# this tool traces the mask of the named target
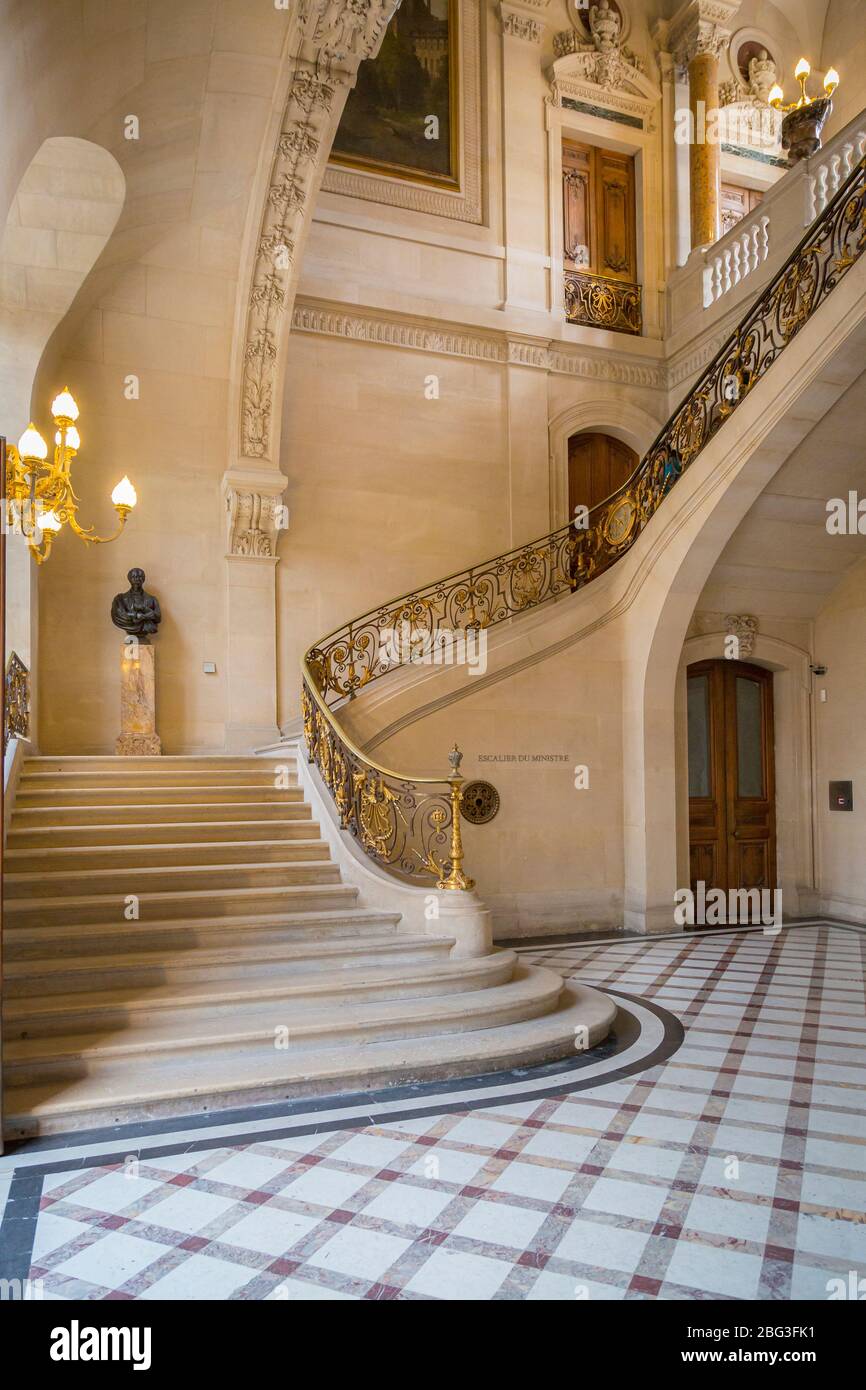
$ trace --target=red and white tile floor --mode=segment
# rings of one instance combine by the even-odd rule
[[[655,1004],[682,1020],[686,1038],[667,1060],[625,1078],[532,1098],[400,1119],[261,1141],[213,1132],[213,1147],[125,1159],[106,1166],[72,1166],[43,1176],[29,1272],[47,1299],[542,1299],[827,1299],[836,1281],[866,1267],[866,932],[827,924],[786,928],[777,937],[744,931],[532,949],[528,957]]]

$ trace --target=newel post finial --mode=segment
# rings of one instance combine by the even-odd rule
[[[464,856],[461,831],[460,810],[463,795],[461,785],[463,779],[460,769],[463,755],[456,743],[448,756],[452,772],[449,777],[451,806],[451,866],[448,875],[436,884],[439,889],[471,891],[475,886],[474,881],[465,875],[462,868]]]

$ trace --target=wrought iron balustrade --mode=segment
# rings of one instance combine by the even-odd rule
[[[446,661],[463,639],[583,586],[616,562],[635,542],[673,486],[862,254],[866,241],[866,160],[862,160],[737,326],[668,421],[629,479],[611,496],[591,510],[584,526],[566,525],[541,538],[379,606],[320,640],[302,659],[304,731],[310,760],[316,763],[339,812],[341,824],[355,836],[369,856],[405,880],[430,884],[431,875],[442,881],[452,863],[450,850],[458,778],[414,778],[382,767],[359,749],[339,726],[339,707],[378,679],[436,645]]]
[[[640,335],[642,329],[642,293],[640,285],[586,271],[566,271],[564,277],[564,291],[566,318],[569,323]]]
[[[29,738],[30,720],[30,675],[29,670],[14,650],[10,655],[6,666],[4,686],[4,753],[11,737]]]

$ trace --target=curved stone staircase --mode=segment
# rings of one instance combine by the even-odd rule
[[[522,965],[509,949],[472,959],[451,959],[453,938],[401,929],[400,914],[360,906],[358,889],[343,882],[293,772],[275,777],[275,766],[260,757],[41,757],[25,760],[8,835],[4,889],[4,1062],[6,1133],[11,1138],[305,1094],[447,1075],[472,1074],[569,1055],[579,1026],[589,1046],[607,1036],[615,1010],[608,999],[546,970]]]

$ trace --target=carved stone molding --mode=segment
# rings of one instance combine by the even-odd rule
[[[227,534],[227,551],[229,555],[250,558],[275,558],[279,532],[286,529],[286,513],[280,501],[287,481],[281,474],[253,475],[238,474],[224,479],[223,490],[226,514]]]
[[[674,15],[670,22],[667,35],[667,47],[673,52],[680,67],[686,69],[695,56],[708,53],[718,59],[730,40],[731,34],[727,26],[739,7],[739,0],[688,0]]]
[[[743,614],[739,615],[729,614],[724,618],[726,632],[737,637],[739,645],[738,652],[741,659],[747,659],[753,654],[758,632],[758,620],[755,616]]]
[[[378,49],[397,0],[302,0],[299,14],[300,44],[294,59],[287,100],[271,164],[269,181],[261,216],[247,308],[241,371],[240,426],[240,456],[255,460],[272,458],[272,417],[277,393],[278,357],[286,327],[285,317],[291,303],[297,248],[311,216],[312,195],[325,164],[339,114],[360,62]]]
[[[296,332],[304,332],[474,360],[530,367],[559,374],[666,390],[668,382],[664,364],[657,361],[649,364],[619,355],[590,353],[579,347],[525,335],[482,333],[449,325],[433,326],[400,316],[346,309],[313,301],[299,300],[294,307],[292,328]]]
[[[530,14],[501,3],[500,8],[503,35],[533,43],[540,44],[544,26],[543,23]]]

